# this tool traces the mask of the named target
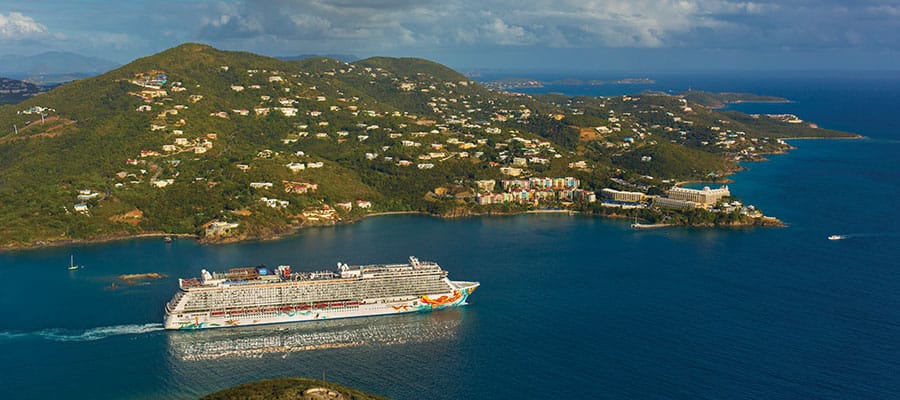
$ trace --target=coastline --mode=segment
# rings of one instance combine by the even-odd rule
[[[264,236],[247,236],[222,238],[215,240],[207,240],[196,234],[179,234],[156,232],[122,236],[102,237],[86,239],[70,239],[54,241],[38,241],[28,245],[16,244],[0,246],[0,252],[27,250],[51,247],[59,247],[80,244],[100,244],[104,243],[156,237],[191,238],[202,244],[220,244],[255,241],[265,241],[278,240],[298,233],[304,229],[313,226],[295,226],[290,228],[285,232]],[[505,212],[466,212],[462,214],[435,214],[422,211],[386,211],[367,214],[344,221],[338,221],[332,224],[315,226],[326,226],[349,225],[371,217],[391,215],[424,215],[447,219],[468,216],[478,217],[500,215],[547,214],[566,214],[570,215],[581,214],[601,218],[618,219],[622,217],[616,214],[608,215],[589,213],[583,213],[575,210],[559,209],[538,209],[532,210]],[[752,223],[744,223],[721,225],[700,224],[696,225],[664,224],[651,228],[672,227],[678,226],[703,228],[718,227],[749,227],[753,226],[772,227],[783,227],[788,226],[775,217],[764,216],[754,219]],[[733,171],[728,171],[720,179],[713,181],[692,180],[676,181],[675,186],[694,183],[704,183],[727,184],[735,182],[727,177],[745,169],[741,167]],[[811,137],[779,138],[783,140],[862,140],[868,137],[853,133],[852,136],[836,137]],[[764,154],[786,154],[786,151]],[[768,161],[764,159],[759,161]]]
[[[359,219],[365,219],[371,217],[383,216],[388,215],[431,215],[431,214],[419,211],[388,211],[384,212],[379,212],[362,215]],[[354,220],[350,222],[355,222]]]
[[[208,241],[196,234],[146,233],[141,234],[87,239],[71,239],[48,242],[42,241],[27,245],[10,245],[0,248],[0,253],[10,251],[26,251],[54,247],[61,247],[80,244],[101,244],[113,242],[149,238],[162,238],[166,237],[195,239],[199,244],[212,245],[245,242],[278,240],[295,235],[308,228],[344,225],[349,225],[371,217],[398,215],[416,215],[429,216],[444,219],[450,219],[462,217],[479,217],[551,214],[552,215],[564,214],[569,216],[582,215],[604,219],[623,219],[627,217],[616,214],[610,214],[606,215],[565,209],[537,209],[524,211],[506,212],[491,212],[469,213],[465,215],[443,215],[417,211],[390,211],[368,214],[350,220],[340,221],[330,225],[302,226],[294,228],[286,232],[267,236],[247,236],[223,238],[219,240]],[[786,225],[775,217],[765,217],[755,218],[751,223],[737,223],[716,225],[712,224],[643,224],[635,229],[644,229],[670,227],[691,227],[704,228],[723,227],[727,228],[760,226],[765,227],[782,227]]]
[[[723,102],[715,106],[710,108],[714,110],[723,110],[727,109],[730,105],[739,104],[784,104],[795,103],[794,101],[787,99],[783,99],[781,100],[738,100],[726,102]]]
[[[857,140],[870,139],[863,135],[856,134],[852,134],[852,136],[846,136],[824,137],[791,137],[779,138],[782,140]]]
[[[19,244],[11,244],[0,247],[0,253],[9,251],[28,250],[52,247],[59,247],[82,244],[92,245],[120,241],[124,241],[147,238],[166,238],[164,237],[200,239],[199,235],[193,234],[184,234],[152,232],[150,233],[142,233],[133,235],[115,236],[108,236],[85,239],[68,239],[52,241],[38,241],[32,244],[25,245]]]

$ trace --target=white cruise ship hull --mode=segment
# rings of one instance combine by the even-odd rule
[[[367,299],[357,302],[342,302],[326,304],[309,304],[275,307],[246,307],[241,309],[180,313],[167,311],[164,322],[165,329],[174,330],[188,330],[284,323],[399,314],[428,311],[464,305],[468,297],[480,284],[473,282],[452,281],[451,286],[455,289],[451,292],[439,293],[419,297],[372,299]]]

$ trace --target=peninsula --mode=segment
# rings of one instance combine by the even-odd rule
[[[201,44],[185,44],[131,63],[101,75],[68,83],[13,105],[0,106],[0,158],[0,249],[149,235],[194,236],[210,242],[277,237],[304,227],[345,223],[382,212],[417,212],[443,216],[516,213],[539,209],[558,209],[615,217],[638,218],[645,222],[704,226],[772,223],[730,192],[712,201],[673,189],[679,181],[725,182],[726,175],[740,169],[739,162],[764,160],[764,155],[790,150],[783,137],[851,137],[855,135],[820,128],[795,116],[746,114],[717,110],[686,95],[650,94],[610,97],[570,97],[559,95],[528,95],[488,89],[451,69],[426,60],[375,57],[350,63],[326,58],[285,61],[248,53],[223,51]]]
[[[536,88],[542,88],[548,85],[583,85],[596,86],[617,84],[620,85],[650,85],[655,84],[654,80],[647,78],[628,78],[609,80],[585,80],[570,78],[551,81],[545,81],[528,78],[507,78],[498,80],[482,82],[481,83],[485,88],[497,90],[523,89]]]
[[[720,109],[725,107],[729,104],[750,103],[788,103],[791,101],[782,97],[760,95],[748,93],[738,93],[730,92],[716,93],[694,90],[689,90],[679,95],[683,98],[691,102],[715,109]]]

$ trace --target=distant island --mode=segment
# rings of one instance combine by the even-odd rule
[[[711,108],[721,103],[761,98],[741,95],[647,93],[607,97],[532,95],[489,89],[444,66],[423,59],[375,57],[349,63],[324,57],[285,61],[243,52],[221,51],[205,45],[186,44],[138,60],[104,74],[71,82],[16,104],[0,106],[0,249],[7,249],[146,236],[191,236],[208,243],[277,238],[306,227],[349,223],[383,213],[420,213],[445,217],[543,212],[579,213],[635,220],[637,224],[707,226],[773,225],[780,224],[720,185],[745,162],[792,149],[785,137],[848,138],[856,135],[822,128],[791,114],[755,115]],[[681,188],[678,182],[706,182],[710,190]]]
[[[40,93],[46,92],[50,88],[29,82],[6,78],[0,77],[0,105],[5,104],[13,104],[21,102]]]
[[[582,85],[595,86],[615,84],[626,85],[639,84],[648,85],[655,84],[654,80],[646,78],[626,78],[614,80],[583,80],[572,78],[550,81],[543,81],[534,79],[522,78],[506,78],[492,81],[480,82],[484,87],[496,90],[504,90],[530,88],[542,88],[548,85]]]
[[[96,75],[113,69],[119,66],[118,63],[100,58],[84,56],[76,53],[56,51],[50,51],[33,55],[22,55],[12,54],[0,55],[0,76],[42,84],[49,84],[67,82],[72,80]]]
[[[255,400],[355,400],[388,400],[384,397],[370,394],[348,387],[328,382],[305,378],[295,377],[287,378],[271,379],[247,383],[201,397],[202,400],[230,400],[234,399]]]
[[[718,109],[726,107],[728,104],[749,103],[790,103],[790,100],[780,97],[759,95],[747,93],[738,93],[728,92],[716,93],[694,90],[689,90],[680,94],[679,96],[691,102],[701,104],[709,108]]]

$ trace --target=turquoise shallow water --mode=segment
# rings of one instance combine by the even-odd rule
[[[281,241],[202,246],[184,239],[166,245],[159,239],[0,253],[0,308],[6,312],[0,324],[0,398],[192,398],[246,381],[283,376],[321,377],[395,398],[555,398],[562,394],[578,398],[900,398],[900,261],[900,227],[895,203],[900,194],[899,135],[873,117],[863,131],[873,139],[850,141],[796,141],[797,150],[754,165],[733,177],[732,192],[790,224],[787,228],[631,230],[628,222],[578,216],[541,215],[443,220],[421,216],[375,217],[351,226],[311,229]],[[410,255],[440,262],[454,279],[481,281],[466,307],[426,314],[287,325],[287,330],[266,327],[183,333],[161,331],[162,306],[175,290],[177,277],[195,276],[201,268],[221,269],[236,265],[288,263],[303,271],[329,267],[340,261],[355,263],[404,261]],[[145,284],[108,289],[117,274],[161,271],[168,277]],[[69,253],[87,268],[67,272]],[[829,234],[848,234],[844,241],[827,241]]]

